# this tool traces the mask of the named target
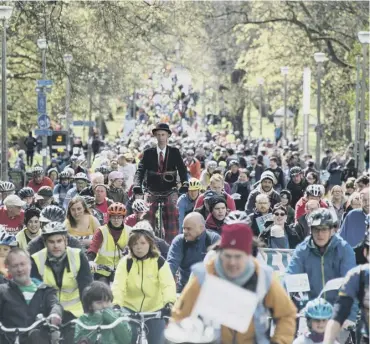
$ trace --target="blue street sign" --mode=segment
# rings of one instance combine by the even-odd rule
[[[52,86],[53,85],[53,81],[51,80],[37,80],[37,86],[40,87]]]
[[[53,134],[53,130],[49,129],[36,129],[35,132],[36,135],[39,136],[52,136]]]
[[[37,97],[37,110],[39,114],[46,114],[46,94],[43,92],[38,92]]]
[[[76,120],[78,121],[73,121],[73,126],[81,126],[94,127],[95,125],[95,121],[88,121]]]
[[[45,114],[43,114],[39,116],[37,120],[40,129],[49,129],[50,125],[50,118]]]

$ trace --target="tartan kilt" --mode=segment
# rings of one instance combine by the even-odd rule
[[[175,236],[179,234],[179,229],[178,216],[179,218],[178,210],[176,206],[178,198],[178,194],[176,192],[172,192],[166,199],[163,206],[162,210],[162,214],[163,224],[165,236],[165,241],[170,245]],[[146,196],[146,202],[150,204],[150,208],[147,214],[149,220],[154,230],[156,227],[156,220],[155,215],[157,211],[158,207],[157,198],[156,196],[148,193]]]

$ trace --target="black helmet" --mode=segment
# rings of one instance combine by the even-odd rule
[[[42,167],[41,166],[37,166],[33,168],[32,173],[33,177],[40,176],[44,175],[44,171]]]
[[[321,226],[326,226],[330,228],[333,228],[334,224],[335,223],[331,213],[328,209],[324,208],[319,208],[311,213],[309,216],[308,220],[308,224],[312,227]]]
[[[86,196],[82,196],[82,197],[84,200],[88,208],[94,207],[96,204],[96,202],[95,197],[90,196],[88,195],[84,195]]]
[[[281,190],[280,193],[280,197],[282,198],[286,197],[288,199],[289,203],[291,202],[292,198],[291,192],[287,189],[283,189],[285,190]]]
[[[70,179],[70,173],[69,175],[68,171],[64,171],[66,170],[62,171],[59,175],[59,180],[64,179]]]
[[[301,173],[302,173],[302,169],[298,166],[295,166],[291,168],[289,172],[291,177],[292,177]]]
[[[6,182],[1,182],[0,187],[0,192],[6,192],[15,191],[15,186],[12,182],[4,181]]]
[[[112,171],[111,170],[108,166],[103,166],[105,165],[98,167],[95,169],[95,172],[99,172],[103,174],[104,175],[108,174]]]
[[[34,195],[35,194],[33,189],[29,187],[25,187],[20,190],[19,189],[18,196],[23,200],[25,198],[29,197],[33,197]]]
[[[54,205],[51,205],[46,207],[41,211],[40,218],[40,222],[64,222],[65,220],[66,215],[64,209]]]

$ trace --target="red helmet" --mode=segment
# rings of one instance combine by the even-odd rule
[[[114,215],[118,215],[125,216],[126,214],[126,207],[121,203],[117,202],[115,203],[114,203],[109,206],[107,211],[109,216]]]

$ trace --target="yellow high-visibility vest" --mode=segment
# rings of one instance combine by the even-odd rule
[[[118,263],[122,256],[120,251],[124,249],[127,244],[128,240],[128,231],[123,227],[121,235],[116,245],[107,225],[100,227],[100,229],[103,237],[103,241],[99,251],[95,259],[95,263],[99,265],[104,265],[108,266],[113,269],[113,268],[117,267]],[[97,270],[97,274],[98,273],[105,276],[110,276],[110,272],[103,270]]]
[[[79,291],[77,280],[77,276],[81,266],[80,255],[81,250],[77,248],[73,248],[67,247],[67,257],[69,264],[69,269],[65,268],[63,274],[62,286],[59,290],[52,269],[46,265],[47,255],[47,248],[44,249],[32,255],[32,257],[38,269],[38,271],[43,280],[46,285],[54,287],[57,291],[58,298],[65,311],[71,312],[75,317],[79,317],[84,313]]]
[[[26,228],[25,228],[19,232],[16,236],[16,240],[18,244],[18,248],[19,247],[27,251],[28,246],[26,232],[25,234]],[[40,228],[36,236],[40,236],[41,234],[41,230]]]

